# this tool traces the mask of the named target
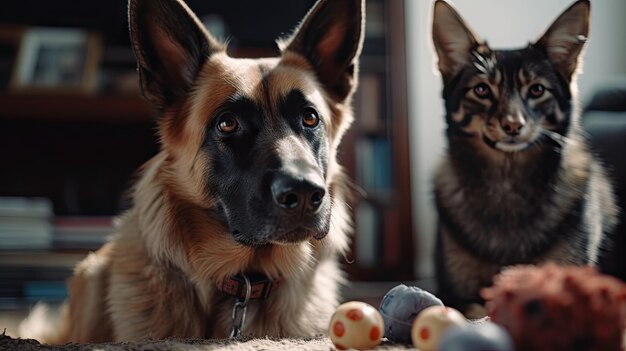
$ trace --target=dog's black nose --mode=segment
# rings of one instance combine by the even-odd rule
[[[277,172],[274,176],[271,185],[271,191],[274,203],[281,208],[292,211],[314,212],[319,208],[323,201],[325,194],[324,186],[319,177],[313,176],[296,176],[283,172]]]

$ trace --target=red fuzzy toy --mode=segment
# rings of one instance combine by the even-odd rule
[[[626,284],[619,280],[599,273],[591,267],[558,266],[551,263],[541,266],[518,266],[508,269],[496,276],[493,287],[482,289],[481,294],[485,300],[488,313],[493,322],[501,325],[509,331],[516,345],[516,351],[541,350],[613,351],[624,350],[623,339],[626,326]]]

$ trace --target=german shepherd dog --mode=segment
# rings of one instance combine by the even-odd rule
[[[609,242],[605,239],[617,223],[617,210],[612,189],[603,169],[590,153],[580,130],[575,81],[579,58],[586,42],[589,26],[590,5],[588,0],[579,0],[561,14],[538,41],[518,50],[494,50],[479,40],[449,3],[439,0],[434,5],[432,36],[444,85],[443,93],[447,123],[448,151],[435,176],[435,196],[440,220],[436,260],[440,294],[444,302],[472,314],[468,306],[480,307],[480,288],[491,284],[493,276],[504,267],[517,264],[535,264],[547,261],[574,265],[596,264]]]
[[[343,275],[336,262],[347,249],[351,225],[347,204],[349,181],[337,159],[337,150],[343,135],[352,122],[351,98],[357,84],[358,62],[363,40],[364,0],[318,0],[291,36],[278,41],[281,53],[277,58],[245,59],[230,58],[224,45],[207,33],[191,10],[180,0],[130,0],[128,7],[131,38],[144,97],[158,112],[158,130],[162,150],[143,166],[132,190],[132,207],[121,216],[116,233],[106,245],[79,264],[70,283],[69,301],[52,333],[39,333],[40,340],[50,343],[124,341],[151,338],[219,338],[228,336],[233,326],[232,313],[241,321],[241,311],[233,306],[250,296],[242,329],[244,335],[283,337],[310,336],[324,332],[339,301],[338,291]],[[33,320],[26,319],[21,328],[31,337]]]

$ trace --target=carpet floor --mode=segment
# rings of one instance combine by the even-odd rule
[[[149,340],[138,342],[91,344],[44,345],[32,339],[16,339],[0,333],[0,351],[42,351],[46,350],[53,351],[211,351],[215,350],[226,351],[256,351],[265,350],[292,351],[335,350],[335,348],[327,337],[323,336],[301,339],[235,339],[195,339]],[[394,344],[384,342],[375,350],[412,350],[411,346]]]

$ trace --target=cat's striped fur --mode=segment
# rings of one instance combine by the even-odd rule
[[[494,50],[476,37],[450,4],[440,0],[434,4],[433,38],[444,83],[443,95],[447,122],[448,150],[435,175],[435,198],[440,220],[437,252],[438,280],[442,297],[447,304],[464,309],[471,303],[480,302],[479,289],[490,284],[493,276],[506,266],[554,261],[564,264],[597,264],[602,246],[607,244],[605,238],[615,225],[617,213],[613,192],[602,167],[589,151],[580,128],[575,84],[577,68],[588,35],[590,6],[587,0],[577,1],[559,17],[538,41],[518,50]]]

